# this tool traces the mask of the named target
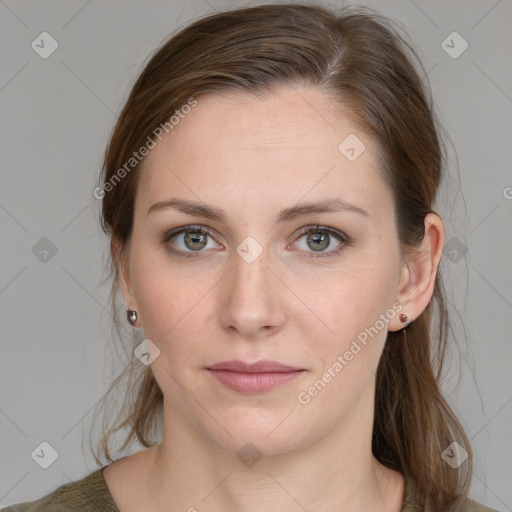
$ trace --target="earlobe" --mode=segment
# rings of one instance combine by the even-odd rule
[[[407,262],[404,262],[402,266],[400,278],[398,285],[399,294],[395,304],[398,305],[393,307],[397,313],[393,319],[388,323],[388,330],[392,332],[400,330],[408,325],[411,321],[410,313],[408,313],[407,306],[403,304],[404,299],[411,287],[411,271]]]
[[[388,327],[390,331],[398,331],[412,322],[421,314],[428,305],[433,295],[436,277],[444,245],[444,228],[441,218],[432,212],[425,217],[425,232],[423,240],[419,246],[410,249],[407,255],[407,261],[404,265],[399,287],[397,301],[403,306],[399,315],[391,321]],[[409,318],[404,323],[402,314]]]

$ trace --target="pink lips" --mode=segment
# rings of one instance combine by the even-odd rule
[[[252,364],[237,360],[232,360],[215,364],[207,368],[217,380],[227,387],[236,391],[248,393],[257,393],[267,391],[291,381],[300,375],[305,370],[281,364],[275,361],[263,360]]]

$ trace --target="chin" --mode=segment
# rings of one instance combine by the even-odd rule
[[[219,419],[222,427],[215,423],[217,428],[212,428],[212,423],[205,425],[204,434],[210,438],[211,442],[220,448],[235,454],[240,457],[248,456],[252,454],[256,455],[271,456],[283,455],[315,441],[309,440],[305,434],[314,426],[297,425],[297,415],[283,410],[277,414],[273,411],[266,411],[267,413],[256,407],[253,411],[237,409],[232,415],[222,417],[212,414]]]

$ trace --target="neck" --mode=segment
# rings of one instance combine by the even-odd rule
[[[282,512],[295,512],[300,509],[309,510],[364,512],[374,511],[387,512],[400,512],[403,503],[404,481],[400,474],[381,465],[372,454],[371,443],[373,405],[367,408],[367,417],[358,416],[352,425],[349,420],[323,436],[315,443],[280,454],[264,455],[260,460],[245,458],[245,464],[231,451],[225,450],[214,444],[180,416],[178,411],[167,409],[164,403],[164,426],[162,443],[153,449],[149,465],[146,503],[151,505],[150,510],[165,510],[171,502],[175,510],[193,511],[207,509],[213,512],[229,510],[243,510],[249,512],[267,512],[278,508]]]

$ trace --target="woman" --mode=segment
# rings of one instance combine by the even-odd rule
[[[102,451],[110,463],[81,480],[62,487],[36,502],[9,507],[7,511],[81,510],[144,511],[180,510],[381,511],[490,511],[467,498],[471,473],[471,449],[464,431],[440,392],[438,374],[430,359],[432,345],[442,359],[448,325],[439,268],[445,238],[442,220],[432,207],[441,177],[443,153],[429,97],[413,65],[414,54],[388,21],[365,9],[347,9],[337,14],[319,6],[295,5],[265,5],[211,15],[180,31],[153,56],[138,79],[119,118],[105,156],[104,174],[94,195],[102,200],[102,227],[111,238],[112,300],[120,287],[129,323],[145,335],[134,344],[133,373],[141,377],[125,415],[103,438]],[[110,435],[127,426],[125,448],[134,437],[148,448],[114,462],[109,452]],[[162,440],[153,443],[149,435],[161,418]]]

